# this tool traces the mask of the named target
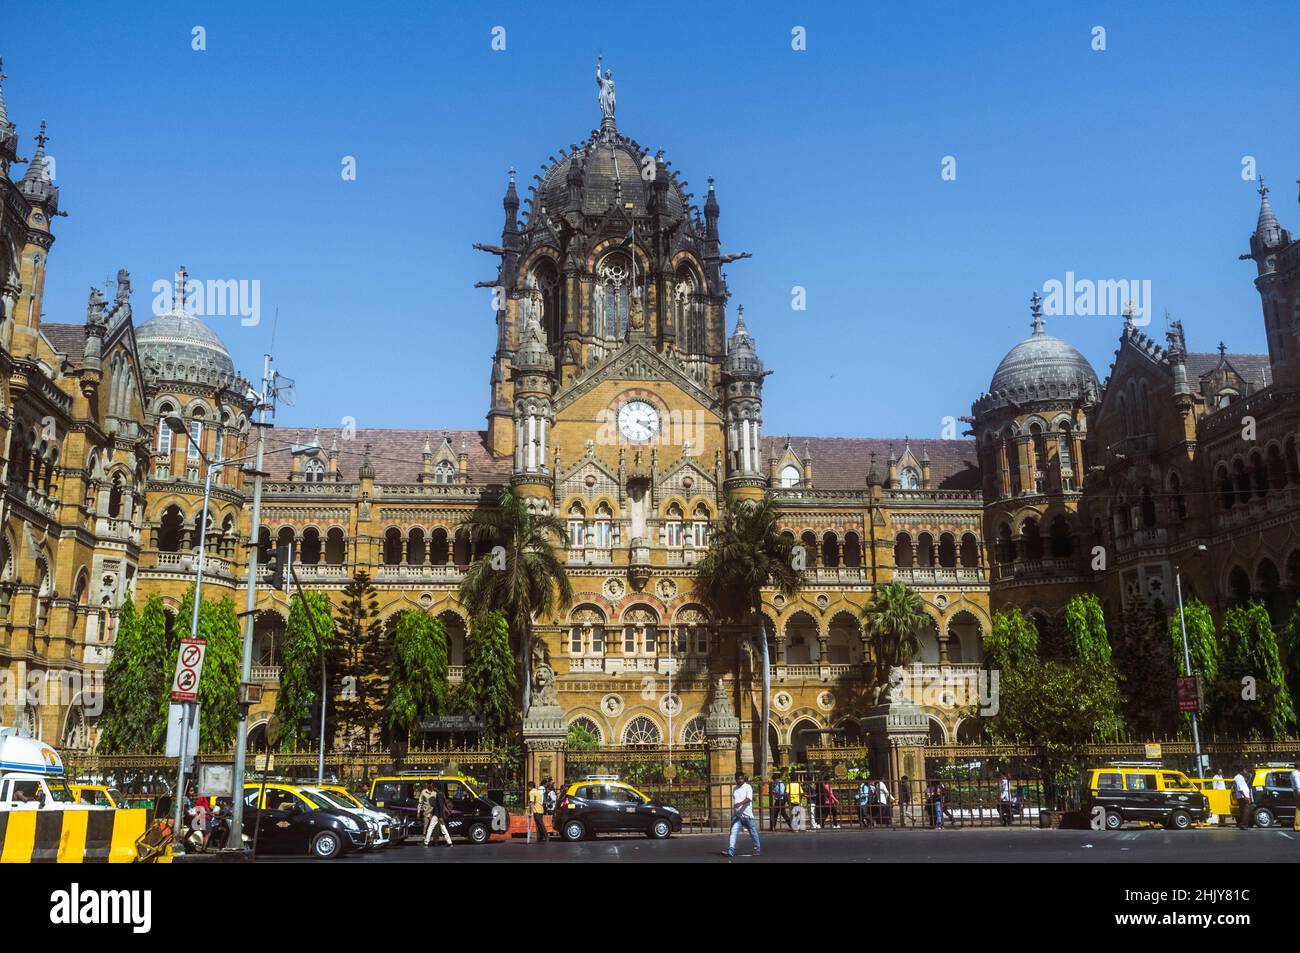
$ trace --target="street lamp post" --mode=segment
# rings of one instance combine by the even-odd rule
[[[1189,645],[1186,631],[1184,606],[1181,587],[1181,567],[1175,565],[1176,581],[1176,590],[1178,599],[1180,630],[1184,652],[1185,674],[1191,678],[1192,674]],[[1204,770],[1202,754],[1199,736],[1198,713],[1194,710],[1191,714],[1191,726],[1198,778],[1204,779]],[[1198,557],[1204,555],[1207,551],[1207,547],[1203,544],[1199,544],[1195,552]]]

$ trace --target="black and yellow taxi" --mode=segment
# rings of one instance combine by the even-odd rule
[[[369,799],[378,809],[389,813],[405,833],[421,834],[418,810],[420,792],[426,783],[441,790],[447,799],[450,812],[445,821],[451,837],[460,837],[473,844],[486,844],[494,833],[505,834],[508,829],[508,816],[504,807],[488,799],[481,791],[475,780],[461,773],[446,771],[416,772],[374,777],[370,782]]]
[[[660,803],[614,775],[590,775],[580,781],[570,784],[557,803],[554,819],[554,827],[566,841],[577,841],[603,833],[625,832],[642,833],[651,838],[662,839],[681,831],[682,821],[678,808]]]
[[[257,853],[276,854],[303,854],[322,859],[332,859],[348,851],[365,849],[374,842],[374,828],[364,817],[354,811],[341,809],[321,798],[314,798],[302,785],[286,781],[259,781],[244,784],[244,831],[254,839]]]
[[[1150,762],[1117,762],[1106,766],[1084,770],[1082,779],[1083,807],[1093,821],[1109,830],[1117,830],[1127,822],[1157,823],[1173,829],[1186,829],[1197,823],[1206,821],[1210,814],[1208,801],[1185,773]]]
[[[70,787],[74,799],[79,803],[112,808],[121,808],[127,806],[126,799],[116,788],[107,785],[91,783],[72,783]]]
[[[1255,826],[1265,828],[1280,824],[1289,827],[1293,825],[1297,809],[1297,795],[1293,788],[1291,778],[1295,765],[1278,762],[1254,767],[1252,785],[1255,809],[1254,814]]]

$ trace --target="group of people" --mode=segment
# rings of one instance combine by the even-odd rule
[[[556,807],[558,795],[553,779],[546,778],[534,784],[531,780],[528,784],[528,811],[529,825],[528,836],[531,843],[532,834],[536,834],[538,843],[544,843],[550,838],[545,820],[548,815],[553,815]]]
[[[818,830],[824,826],[836,829],[841,827],[841,802],[830,781],[810,781],[807,787],[796,778],[787,780],[778,776],[770,784],[771,808],[769,816],[769,830],[775,830],[779,821],[784,821],[790,831]],[[893,805],[898,804],[901,814],[900,823],[906,824],[910,818],[911,784],[905,775],[899,782],[897,795],[892,791],[889,782],[872,776],[859,781],[854,797],[857,822],[861,827],[893,826]]]

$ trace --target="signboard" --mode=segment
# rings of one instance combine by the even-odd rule
[[[1177,695],[1179,710],[1183,712],[1200,713],[1200,697],[1199,678],[1195,676],[1180,676],[1176,678]]]
[[[199,767],[197,789],[199,795],[211,797],[227,797],[232,796],[234,788],[234,773],[233,764],[223,763],[204,763]]]
[[[1157,761],[1162,759],[1162,746],[1158,743],[1147,743],[1145,746],[1145,759],[1152,761]]]
[[[181,640],[171,694],[171,702],[193,702],[197,700],[197,694],[206,647],[205,641],[201,639],[187,638]]]
[[[442,715],[420,720],[417,725],[417,730],[424,732],[463,732],[467,733],[482,732],[485,728],[484,720],[472,716],[456,715]]]
[[[179,757],[182,729],[187,712],[190,714],[188,729],[186,760],[188,765],[198,747],[200,719],[200,706],[172,703],[169,707],[165,753],[167,757]]]

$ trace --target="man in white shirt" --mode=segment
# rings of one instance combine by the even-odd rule
[[[1300,760],[1297,760],[1290,774],[1290,778],[1293,794],[1293,802],[1295,806],[1295,812],[1293,820],[1293,830],[1300,831]]]
[[[1250,783],[1246,775],[1247,768],[1241,766],[1233,780],[1233,789],[1237,810],[1237,826],[1242,829],[1249,828],[1252,824],[1254,815],[1253,794]]]
[[[1010,826],[1012,822],[1012,803],[1009,778],[1005,771],[999,774],[999,802],[998,809],[1001,822],[1003,826]]]
[[[728,848],[725,853],[730,858],[734,857],[738,832],[743,827],[748,831],[753,847],[753,856],[759,856],[761,849],[760,837],[753,809],[753,790],[744,773],[738,771],[735,776],[735,786],[732,796],[732,816]]]
[[[1213,779],[1212,788],[1216,790],[1224,790],[1226,786],[1220,769],[1215,769]]]

